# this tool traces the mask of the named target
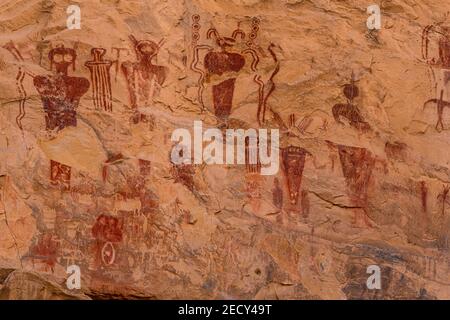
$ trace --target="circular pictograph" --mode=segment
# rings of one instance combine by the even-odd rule
[[[115,249],[113,243],[109,242],[106,242],[103,247],[101,253],[102,260],[105,265],[111,265],[114,263],[115,257]]]

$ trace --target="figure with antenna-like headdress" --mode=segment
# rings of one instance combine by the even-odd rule
[[[264,83],[262,82],[261,77],[256,74],[258,64],[260,60],[254,44],[259,28],[259,19],[253,17],[251,33],[248,35],[242,30],[239,22],[237,28],[231,34],[231,36],[224,36],[214,27],[209,28],[206,33],[206,39],[215,45],[199,44],[200,36],[200,16],[196,14],[192,16],[192,40],[193,58],[190,66],[191,70],[199,74],[198,83],[198,102],[201,104],[202,110],[206,110],[203,95],[206,83],[212,86],[212,97],[215,117],[225,125],[232,111],[236,80],[239,75],[245,67],[247,63],[246,55],[251,56],[251,62],[249,66],[254,75],[254,82],[258,85],[259,91],[259,97],[258,120],[263,98]],[[203,50],[205,54],[199,54]],[[201,68],[201,62],[204,62]]]

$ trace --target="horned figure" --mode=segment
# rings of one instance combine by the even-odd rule
[[[438,132],[444,131],[443,114],[444,108],[450,106],[450,33],[450,27],[444,26],[440,23],[436,23],[425,27],[422,34],[422,56],[429,67],[429,71],[432,77],[433,86],[435,90],[435,98],[427,100],[424,104],[424,108],[430,104],[434,104],[437,111],[437,115],[438,119],[435,127]],[[436,43],[437,45],[437,56],[431,57],[429,53],[430,49],[430,40],[432,34],[437,35]],[[438,71],[436,76],[435,69]]]
[[[137,58],[136,62],[125,61],[122,65],[122,69],[127,81],[130,98],[131,107],[135,112],[134,123],[138,123],[144,117],[136,110],[140,107],[144,107],[151,106],[154,97],[166,80],[167,72],[167,68],[153,63],[156,58],[163,43],[162,39],[158,44],[149,40],[138,40],[132,35],[129,37],[133,44]]]
[[[296,205],[298,201],[299,194],[305,162],[306,155],[310,154],[308,151],[302,148],[293,146],[289,146],[289,147],[282,149],[282,167],[284,174],[286,178],[288,187],[290,200],[292,205]]]
[[[110,73],[110,69],[113,63],[111,60],[104,60],[104,56],[106,52],[106,50],[102,48],[92,48],[91,53],[93,60],[91,61],[86,61],[85,66],[89,69],[91,76],[92,90],[94,105],[96,109],[103,109],[106,111],[112,111],[112,94]]]
[[[245,44],[245,49],[241,50],[238,49],[238,39],[243,40],[246,38],[245,32],[241,30],[239,24],[230,37],[222,37],[215,28],[210,28],[205,35],[207,39],[213,39],[218,50],[209,45],[197,45],[200,38],[200,15],[193,15],[192,34],[193,58],[190,68],[195,72],[199,74],[198,87],[198,100],[204,110],[206,109],[203,99],[203,94],[206,81],[210,81],[215,78],[212,88],[213,103],[215,116],[221,121],[226,122],[231,112],[233,101],[236,80],[238,75],[244,67],[246,63],[245,54],[250,54],[253,60],[251,64],[251,70],[255,72],[259,61],[258,55],[252,47],[257,35],[259,28],[259,20],[255,18],[252,22],[252,30],[248,40]],[[205,70],[199,68],[200,54],[202,50],[208,51],[203,59],[203,63]],[[257,82],[255,74],[255,82]]]
[[[41,97],[45,115],[46,130],[57,132],[67,127],[73,126],[77,126],[76,110],[79,104],[81,97],[88,91],[90,84],[87,79],[80,77],[73,77],[68,75],[68,70],[70,66],[74,71],[77,55],[75,49],[66,48],[62,45],[51,50],[48,55],[50,62],[50,67],[52,71],[55,66],[55,73],[51,75],[39,75],[34,78],[34,85]],[[71,167],[67,166],[56,161],[50,160],[50,176],[52,184],[60,185],[67,190],[70,188],[70,183]]]
[[[370,126],[363,118],[360,112],[358,107],[353,102],[355,98],[359,96],[359,88],[356,86],[354,74],[352,72],[351,82],[344,85],[343,90],[344,95],[347,99],[347,104],[337,104],[333,106],[332,110],[333,116],[336,122],[342,124],[341,117],[346,118],[349,122],[350,125],[359,130],[364,131],[370,130]]]

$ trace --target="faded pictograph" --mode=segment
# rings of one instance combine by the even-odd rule
[[[164,42],[163,38],[159,43],[149,40],[138,40],[131,34],[130,39],[136,54],[137,61],[127,61],[122,63],[121,67],[127,83],[129,94],[131,107],[134,111],[133,122],[138,123],[143,119],[144,115],[138,110],[141,108],[151,107],[154,102],[154,98],[158,93],[167,78],[168,70],[165,66],[154,64],[159,52]]]
[[[31,247],[29,254],[23,257],[22,259],[31,259],[32,263],[34,267],[38,267],[43,266],[43,270],[47,272],[49,271],[54,272],[55,267],[57,262],[58,255],[60,250],[60,241],[54,233],[44,233],[39,236],[36,244]]]
[[[447,128],[444,122],[444,110],[448,108],[450,112],[450,27],[445,25],[444,22],[441,22],[429,25],[424,28],[422,34],[422,58],[428,66],[429,76],[432,87],[432,91],[434,91],[434,97],[428,100],[424,103],[423,108],[431,107],[436,109],[437,117],[437,121],[435,127],[436,131],[440,132]]]
[[[26,102],[29,97],[24,85],[24,80],[27,75],[33,79],[36,75],[28,69],[25,65],[25,61],[20,51],[17,47],[14,42],[11,41],[2,47],[9,51],[19,65],[17,74],[15,79],[16,83],[17,90],[19,95],[19,112],[15,119],[18,127],[23,130],[22,120],[26,115],[26,111],[25,106]]]
[[[368,207],[369,185],[370,186],[376,162],[375,156],[368,149],[342,145],[336,145],[338,151],[343,173],[347,187],[347,192],[351,202],[355,207],[355,224],[357,224],[361,221],[366,226],[370,227],[371,225],[367,211]]]

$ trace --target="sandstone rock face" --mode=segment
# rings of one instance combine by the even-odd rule
[[[96,0],[90,1],[0,0],[0,298],[5,299],[353,299],[450,299],[450,109],[450,21],[445,13],[450,11],[450,2],[390,0],[381,2],[382,29],[369,31],[366,25],[368,1],[236,0]],[[274,175],[261,175],[261,164],[176,164],[171,161],[173,130],[186,127],[192,134],[194,121],[202,121],[203,128],[280,130],[279,171]],[[66,287],[67,267],[77,265],[81,272],[81,289],[70,290]],[[68,6],[76,4],[81,10],[81,29],[67,29]],[[369,290],[367,267],[375,265],[381,269],[381,289]]]

